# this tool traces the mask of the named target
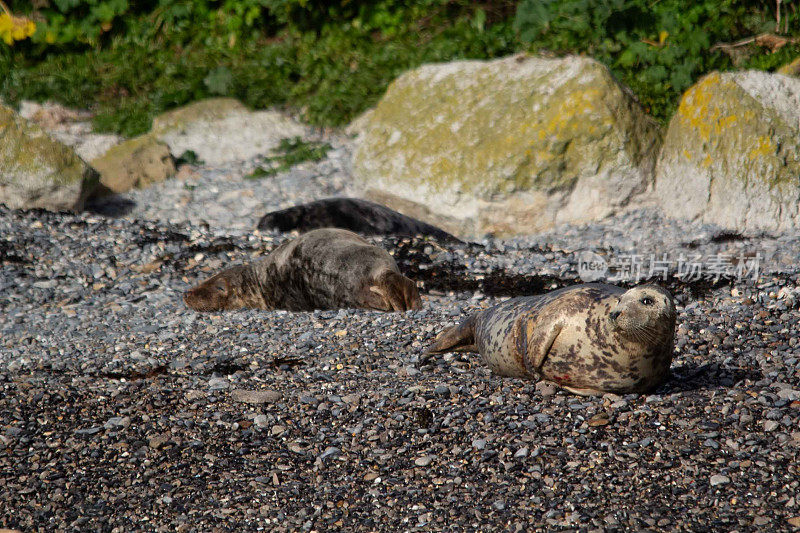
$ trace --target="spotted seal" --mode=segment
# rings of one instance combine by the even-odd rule
[[[442,332],[428,350],[429,354],[457,351],[479,352],[484,362],[498,375],[529,378],[539,376],[580,395],[601,394],[605,392],[624,393],[639,393],[651,391],[667,378],[673,354],[676,316],[675,304],[669,292],[655,285],[643,285],[627,290],[613,285],[592,283],[564,288],[539,296],[515,298],[474,314],[458,325]]]
[[[358,235],[342,229],[325,228],[312,231],[279,246],[264,258],[253,263],[234,266],[220,272],[188,291],[184,296],[185,303],[194,310],[209,311],[249,308],[301,311],[355,307],[389,311],[399,311],[421,308],[421,300],[414,282],[401,274],[394,260],[388,252],[371,244]]]

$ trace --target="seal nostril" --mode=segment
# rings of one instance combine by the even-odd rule
[[[619,311],[614,311],[608,314],[612,320],[615,320],[620,316],[621,312]]]

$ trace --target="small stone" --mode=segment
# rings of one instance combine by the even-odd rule
[[[444,398],[450,397],[451,393],[450,388],[446,385],[441,384],[443,385],[437,385],[434,390],[434,393],[439,396],[446,397]]]
[[[415,460],[415,465],[417,466],[424,467],[430,465],[434,458],[433,456],[429,455],[425,456],[423,456]]]
[[[524,447],[520,449],[514,454],[515,459],[516,458],[523,458],[528,456],[529,452],[529,448],[525,447]]]
[[[256,405],[268,403],[274,403],[280,400],[282,396],[281,393],[273,390],[255,390],[235,389],[231,392],[231,396],[234,401]]]
[[[800,399],[800,391],[789,388],[783,388],[778,391],[777,394],[779,398],[790,401],[794,401]]]
[[[477,439],[472,442],[472,446],[477,449],[479,450],[483,450],[485,448],[486,444],[486,440],[484,439]]]
[[[152,437],[147,441],[150,447],[157,450],[167,443],[171,439],[171,435],[169,432],[165,432],[158,435]]]
[[[787,519],[787,523],[791,526],[795,528],[800,528],[800,516],[796,516],[796,517],[789,518]]]
[[[536,390],[543,396],[547,397],[548,396],[552,396],[557,392],[557,387],[553,384],[546,381],[538,381],[535,386]]]
[[[93,435],[100,432],[103,428],[101,427],[92,427],[90,428],[79,429],[74,432],[80,435]]]
[[[719,474],[711,476],[710,481],[712,487],[726,484],[730,482],[730,478],[724,475]]]
[[[227,378],[217,377],[209,380],[209,388],[212,390],[221,390],[229,388],[230,384],[229,380]]]
[[[342,396],[342,400],[347,403],[353,405],[357,405],[360,403],[361,399],[361,395],[359,394],[352,394],[348,395]]]
[[[764,430],[768,432],[771,432],[776,430],[779,426],[779,422],[772,420],[768,420],[764,422]]]
[[[607,413],[603,412],[596,415],[587,421],[587,425],[594,427],[609,425],[610,421]]]
[[[327,447],[323,452],[323,453],[319,455],[319,459],[324,461],[326,459],[335,457],[341,454],[341,450],[336,447]]]
[[[257,427],[262,428],[266,427],[268,423],[268,419],[266,415],[261,414],[254,417],[253,422]]]

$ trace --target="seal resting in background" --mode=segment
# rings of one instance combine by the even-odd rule
[[[355,307],[388,311],[399,311],[421,308],[421,300],[415,283],[401,274],[394,260],[388,252],[369,243],[361,237],[349,231],[332,228],[326,228],[309,232],[294,240],[282,244],[261,260],[249,264],[237,265],[220,272],[188,291],[184,297],[185,304],[196,311],[211,311],[247,308],[301,311]]]
[[[431,354],[458,351],[478,352],[493,372],[503,376],[532,378],[537,376],[557,384],[572,392],[583,395],[614,393],[641,393],[653,390],[667,378],[673,355],[676,317],[674,301],[669,292],[655,285],[643,285],[628,290],[609,284],[584,284],[565,288],[538,296],[515,298],[474,314],[460,324],[441,333],[427,352]]]
[[[297,230],[302,232],[323,227],[332,227],[345,229],[365,235],[385,235],[408,236],[424,235],[433,237],[444,242],[463,242],[454,236],[434,226],[407,216],[377,203],[355,198],[330,198],[299,205],[266,214],[259,220],[258,229],[276,229],[282,232]]]

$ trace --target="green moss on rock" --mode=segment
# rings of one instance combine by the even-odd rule
[[[361,134],[354,160],[354,173],[364,186],[410,199],[424,198],[428,207],[442,215],[468,217],[476,215],[479,207],[458,212],[457,204],[493,202],[521,193],[570,196],[581,181],[615,173],[626,174],[629,186],[607,191],[618,205],[625,203],[634,192],[644,190],[652,180],[652,167],[661,138],[657,123],[645,115],[628,90],[619,85],[604,66],[590,59],[574,57],[556,61],[522,55],[493,61],[466,61],[424,66],[403,75],[393,82],[373,112],[361,119],[358,128]],[[542,217],[544,227],[554,224],[556,208]],[[609,200],[600,193],[597,202]]]
[[[152,134],[147,134],[126,141],[109,149],[104,155],[91,161],[92,166],[101,173],[102,193],[112,192],[117,193],[125,192],[135,187],[142,188],[165,180],[173,176],[175,172],[175,167],[168,146],[159,140]]]
[[[38,126],[23,119],[10,108],[0,105],[0,202],[14,208],[42,208],[54,210],[81,210],[84,201],[97,185],[99,178],[98,174],[89,166],[70,148],[51,138]]]
[[[200,121],[210,121],[224,118],[234,113],[245,113],[249,111],[247,107],[235,98],[211,98],[198,101],[163,113],[154,118],[151,133],[160,134],[179,129],[188,124]]]

